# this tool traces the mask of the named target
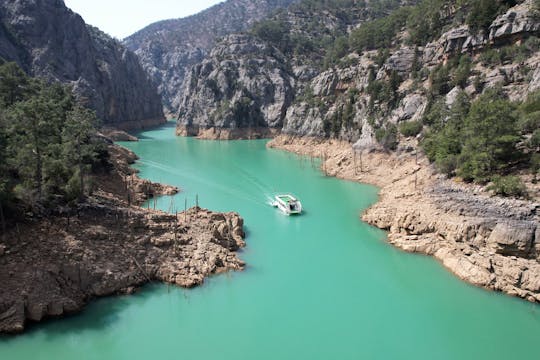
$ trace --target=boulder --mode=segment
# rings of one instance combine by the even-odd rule
[[[513,255],[523,257],[530,257],[532,254],[533,246],[537,224],[530,222],[509,221],[507,222],[500,222],[496,225],[488,239],[488,244],[492,246],[497,253],[508,256]]]
[[[497,17],[495,21],[491,24],[489,32],[489,40],[496,43],[505,42],[519,37],[537,33],[540,31],[540,22],[532,10],[533,2],[532,0],[528,0],[520,4],[513,7],[504,14]]]
[[[395,71],[402,77],[407,75],[411,71],[416,55],[414,48],[403,47],[399,49],[391,55],[383,66],[386,72]]]

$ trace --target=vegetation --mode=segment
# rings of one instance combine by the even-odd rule
[[[517,183],[510,178],[497,178],[498,175],[508,174],[521,164],[529,164],[531,172],[536,173],[535,165],[538,158],[538,146],[533,139],[538,130],[538,116],[540,108],[540,92],[532,94],[526,101],[519,105],[508,101],[498,90],[490,90],[470,105],[467,97],[463,92],[449,109],[442,100],[433,104],[425,117],[424,122],[431,125],[431,129],[426,136],[423,143],[426,154],[435,163],[439,170],[449,175],[459,175],[466,181],[485,182],[496,179],[497,192],[510,194],[511,190],[504,190]],[[524,135],[533,133],[528,143],[523,141]]]
[[[350,41],[347,27],[365,19],[370,16],[376,18],[385,16],[390,12],[400,7],[400,0],[385,0],[373,2],[353,0],[304,0],[290,6],[287,12],[281,11],[271,18],[257,23],[251,28],[251,34],[276,47],[284,54],[289,56],[293,55],[302,60],[324,68],[328,68],[336,65],[341,66],[350,63],[344,57],[350,53]],[[323,12],[327,15],[323,18],[319,15]],[[359,9],[365,9],[365,11],[354,11]],[[332,20],[327,21],[326,16]]]
[[[465,0],[464,2],[468,9],[469,13],[467,17],[466,22],[469,26],[471,30],[476,32],[482,30],[487,32],[491,23],[494,21],[497,16],[505,11],[510,7],[515,6],[518,2],[515,0]]]
[[[400,133],[406,137],[410,137],[418,135],[422,130],[423,126],[422,122],[418,121],[411,121],[407,122],[401,123],[399,127]]]
[[[515,44],[497,48],[487,49],[480,54],[480,62],[485,66],[489,66],[491,67],[499,65],[503,65],[508,62],[523,62],[537,51],[540,46],[540,40],[536,37],[530,37],[521,44]]]
[[[421,67],[421,62],[416,56],[411,71],[412,88],[428,96],[429,105],[422,121],[405,122],[397,126],[381,120],[397,107],[401,99],[398,89],[404,80],[396,71],[389,71],[386,77],[377,79],[377,73],[389,58],[391,49],[397,44],[405,44],[417,48],[437,39],[443,32],[458,25],[467,24],[473,32],[486,32],[494,19],[520,0],[419,0],[400,7],[399,1],[380,1],[376,2],[305,0],[291,7],[295,11],[305,14],[299,19],[310,19],[309,12],[323,9],[349,24],[360,21],[345,10],[363,6],[369,20],[349,32],[339,28],[321,33],[323,26],[307,25],[304,31],[297,31],[295,22],[283,22],[284,17],[275,19],[273,24],[262,24],[255,28],[256,35],[272,43],[286,53],[303,56],[309,59],[320,58],[324,68],[346,66],[358,60],[349,53],[376,50],[372,58],[374,63],[369,70],[367,87],[363,90],[369,97],[368,108],[377,141],[390,150],[397,148],[399,134],[410,138],[422,133],[422,145],[429,158],[440,171],[451,176],[460,176],[466,181],[483,183],[492,182],[494,192],[507,196],[523,196],[524,191],[518,179],[508,175],[527,169],[536,176],[540,170],[540,92],[533,94],[521,104],[511,102],[498,90],[484,90],[485,76],[474,67],[478,62],[493,67],[509,63],[522,63],[537,52],[540,42],[536,36],[532,36],[519,43],[485,50],[477,57],[470,54],[457,54],[430,70]],[[325,118],[323,125],[327,136],[346,136],[347,129],[353,128],[357,97],[338,93],[328,97],[315,96],[308,85],[296,101],[306,102],[310,107],[317,107],[324,113],[330,105],[338,101],[335,111]],[[473,102],[463,90],[451,105],[447,104],[446,96],[453,88],[464,89],[473,84],[476,92],[485,93]],[[519,70],[522,76],[530,76],[531,68],[523,65]],[[429,78],[430,87],[423,88],[422,82]],[[540,15],[540,0],[535,0],[537,11]]]
[[[515,197],[526,196],[527,194],[526,188],[520,178],[516,176],[495,176],[492,181],[494,182],[487,188],[498,195]]]
[[[387,150],[396,150],[398,143],[398,131],[396,126],[392,123],[388,123],[385,127],[382,127],[376,130],[375,133],[376,140]]]
[[[27,77],[15,63],[2,63],[0,69],[0,212],[22,206],[38,212],[54,206],[80,200],[91,190],[91,185],[87,180],[88,174],[106,163],[107,152],[103,144],[94,140],[96,121],[94,113],[78,105],[75,101],[70,90],[58,84],[48,84],[43,81]]]

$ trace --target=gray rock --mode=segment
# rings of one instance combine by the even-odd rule
[[[447,106],[450,107],[455,103],[459,95],[462,91],[459,87],[454,87],[446,96],[445,101]]]
[[[488,244],[494,246],[497,253],[508,256],[511,255],[523,257],[529,257],[532,255],[533,245],[535,238],[535,232],[538,225],[533,222],[514,221],[512,222],[501,222],[496,225],[491,234],[488,240]]]
[[[401,76],[408,74],[411,70],[413,65],[416,54],[414,48],[403,47],[398,50],[389,57],[383,67],[386,72],[395,71]]]
[[[395,123],[406,121],[415,121],[419,120],[422,116],[424,112],[428,102],[427,98],[422,95],[413,93],[407,95],[401,102],[399,107],[395,110],[392,115],[391,120]]]
[[[540,89],[540,67],[537,67],[534,72],[532,76],[531,80],[528,87],[528,92],[532,92],[537,90]]]
[[[521,36],[528,33],[532,34],[540,32],[540,22],[534,15],[532,10],[533,2],[532,0],[528,0],[523,3],[516,6],[510,9],[504,14],[499,16],[490,26],[489,37],[490,41],[495,42],[504,42],[517,36]]]
[[[126,46],[137,54],[144,68],[158,86],[159,92],[163,100],[163,104],[167,111],[176,114],[182,100],[182,84],[191,67],[199,63],[208,55],[218,39],[229,34],[243,31],[278,8],[287,6],[297,0],[230,0],[214,6],[198,14],[186,18],[161,21],[150,25],[125,39]]]
[[[193,68],[183,84],[184,90],[177,123],[179,127],[187,128],[188,134],[192,128],[195,135],[202,129],[218,128],[223,129],[252,128],[281,128],[288,108],[293,98],[292,76],[288,71],[284,57],[278,50],[248,35],[231,35],[221,42],[202,63]]]
[[[122,44],[95,28],[86,25],[81,17],[66,8],[62,0],[15,0],[0,2],[0,57],[18,63],[28,74],[72,85],[76,95],[81,102],[93,109],[104,123],[118,125],[123,122],[126,127],[137,127],[142,125],[159,123],[164,121],[160,100],[155,87],[150,81],[133,53],[122,46]]]

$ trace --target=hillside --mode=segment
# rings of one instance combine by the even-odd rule
[[[163,122],[164,118],[158,94],[139,63],[136,56],[117,41],[95,28],[86,25],[81,17],[67,8],[61,0],[18,0],[0,2],[0,57],[7,61],[15,61],[30,75],[71,85],[77,97],[82,103],[95,111],[104,124],[125,127],[139,127]]]
[[[254,138],[282,133],[269,146],[321,158],[325,174],[381,186],[381,200],[363,216],[366,221],[389,232],[389,242],[405,250],[433,255],[458,276],[474,284],[536,301],[540,299],[539,207],[540,131],[540,1],[424,0],[407,2],[305,1],[254,25],[248,32],[230,35],[221,40],[203,61],[194,66],[184,82],[177,126],[177,134],[213,139]],[[384,4],[386,8],[371,8],[373,4]]]
[[[144,68],[158,87],[165,109],[175,115],[179,102],[179,90],[186,74],[190,67],[203,59],[216,42],[219,37],[248,29],[253,23],[266,17],[277,9],[287,6],[297,0],[228,0],[190,17],[161,21],[150,25],[125,39],[126,46],[137,54]]]
[[[513,2],[501,1],[495,9],[483,8],[482,1],[461,2],[436,0],[425,0],[418,3],[389,2],[385,11],[375,11],[367,5],[363,7],[354,1],[320,2],[303,2],[254,26],[248,34],[227,36],[215,46],[207,58],[192,68],[183,85],[178,121],[178,134],[197,135],[215,127],[215,134],[227,133],[220,130],[268,127],[286,134],[340,139],[355,143],[357,148],[374,148],[397,149],[401,139],[422,134],[427,155],[449,174],[456,170],[469,180],[480,179],[481,174],[465,174],[464,170],[442,163],[463,149],[442,149],[437,137],[449,135],[450,128],[445,120],[455,103],[461,106],[457,122],[467,124],[467,117],[480,116],[475,101],[490,102],[494,96],[502,100],[501,108],[520,108],[521,112],[511,114],[517,124],[508,127],[503,135],[515,136],[513,146],[521,142],[526,154],[533,152],[538,138],[538,123],[529,119],[536,110],[536,92],[540,87],[539,21],[534,8],[539,5],[530,0],[512,7]],[[479,133],[470,120],[471,129],[459,126],[453,136],[462,136],[461,131]],[[518,105],[531,94],[528,104]],[[322,3],[314,8],[311,3]]]
[[[339,55],[343,56],[340,46],[349,30],[357,24],[379,17],[399,6],[414,2],[390,1],[359,6],[355,1],[306,1],[291,5],[287,11],[279,12],[269,19],[256,23],[248,33],[229,35],[219,42],[204,60],[192,68],[180,90],[182,96],[179,109],[178,133],[195,135],[208,129],[215,128],[218,137],[229,138],[228,129],[258,129],[256,133],[264,133],[261,128],[269,128],[274,131],[283,129],[288,111],[296,98],[300,98],[303,87]]]

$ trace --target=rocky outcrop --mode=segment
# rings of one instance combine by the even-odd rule
[[[504,14],[499,16],[491,25],[489,31],[489,37],[490,41],[497,43],[519,39],[525,35],[538,34],[540,31],[540,23],[538,20],[538,14],[531,10],[532,9],[534,0],[527,0],[522,4],[518,5],[510,9]]]
[[[257,21],[261,20],[278,8],[286,7],[296,0],[229,0],[212,7],[198,14],[186,18],[167,20],[152,24],[125,39],[126,46],[137,54],[144,68],[158,86],[159,92],[163,100],[163,104],[167,111],[176,115],[182,98],[181,86],[191,67],[201,61],[210,51],[220,37],[246,30]]]
[[[138,128],[165,122],[159,97],[155,87],[149,79],[133,53],[125,48],[121,43],[95,28],[86,25],[81,17],[66,8],[62,0],[17,0],[0,2],[0,57],[8,61],[15,61],[30,75],[44,78],[51,81],[58,81],[72,86],[74,93],[81,102],[95,111],[104,124],[124,128]]]
[[[33,215],[17,225],[11,225],[0,239],[0,333],[21,333],[28,324],[81,311],[88,301],[96,297],[118,294],[132,293],[140,286],[149,282],[164,282],[184,287],[192,287],[202,284],[207,276],[230,270],[243,270],[244,263],[235,252],[245,245],[242,217],[235,213],[218,213],[195,207],[184,212],[171,214],[142,208],[137,206],[150,197],[178,192],[177,188],[140,179],[130,165],[137,157],[129,150],[110,144],[109,149],[110,172],[93,176],[92,182],[95,186],[94,194],[84,202],[74,207],[60,207],[53,211],[44,219]]]
[[[477,33],[472,33],[467,25],[464,25],[451,29],[442,35],[437,41],[427,44],[424,49],[423,62],[431,66],[438,64],[451,54],[472,53],[476,53],[489,45],[503,45],[532,36],[538,36],[540,29],[540,23],[532,10],[533,4],[533,0],[526,0],[525,2],[509,9],[506,13],[501,15],[491,24],[488,35],[481,31]]]
[[[25,224],[20,232],[12,231],[7,234],[5,245],[7,249],[0,259],[0,333],[13,333],[23,331],[28,323],[79,312],[91,298],[122,293],[131,293],[136,288],[146,283],[156,281],[169,283],[184,287],[191,287],[201,284],[207,276],[229,270],[242,270],[245,264],[233,253],[244,245],[243,221],[236,213],[223,214],[197,208],[175,215],[132,208],[119,207],[114,203],[108,204],[101,200],[80,206],[70,217],[54,217],[45,222]]]
[[[407,150],[414,147],[414,140],[393,154],[355,149],[348,142],[310,138],[295,138],[283,135],[269,142],[269,147],[276,147],[304,155],[324,157],[322,168],[327,175],[381,186],[379,201],[363,214],[362,218],[369,223],[389,232],[388,239],[390,243],[406,251],[431,255],[440,260],[444,266],[461,278],[475,285],[503,292],[535,302],[540,302],[540,246],[538,242],[540,231],[540,204],[532,201],[500,198],[491,196],[484,188],[456,183],[437,175],[425,158]]]
[[[292,79],[283,56],[278,50],[248,35],[231,35],[221,42],[212,52],[208,58],[193,68],[184,83],[183,95],[177,122],[179,134],[198,135],[209,129],[259,129],[263,128],[278,129],[282,127],[286,112],[293,98]]]
[[[421,120],[428,105],[430,77],[421,73],[433,69],[457,54],[479,52],[490,42],[497,45],[514,42],[515,38],[504,40],[498,35],[471,34],[467,25],[451,28],[437,40],[423,47],[415,48],[408,46],[394,47],[382,64],[378,58],[380,54],[376,51],[347,55],[340,64],[322,71],[316,67],[311,59],[305,59],[301,56],[284,56],[269,43],[246,35],[232,35],[219,42],[208,57],[192,69],[183,86],[177,134],[214,139],[264,136],[265,128],[295,136],[333,137],[368,146],[376,145],[374,137],[377,129],[385,128],[387,124]],[[477,58],[473,64],[473,74],[463,86],[454,88],[448,95],[449,102],[463,90],[473,99],[483,90],[501,86],[510,99],[515,100],[539,87],[536,75],[540,54],[536,53],[520,63],[511,63],[494,67],[483,67]],[[538,21],[523,9],[530,9],[530,1],[511,9],[495,21],[492,28],[500,27],[504,20],[507,27],[511,27],[514,35],[524,38],[535,35]],[[279,18],[293,33],[312,38],[313,34],[305,30],[309,23],[305,13],[290,10]],[[322,23],[319,32],[340,30],[344,26],[329,12],[328,20]],[[256,131],[246,131],[242,128],[256,129]],[[526,74],[531,68],[532,76]],[[358,15],[357,22],[363,17]]]

